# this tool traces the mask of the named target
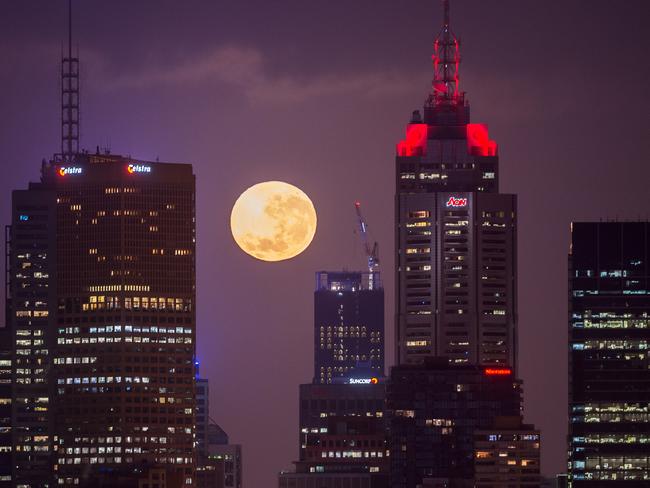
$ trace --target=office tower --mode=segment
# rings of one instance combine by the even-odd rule
[[[13,338],[9,327],[0,328],[0,487],[11,486],[12,476],[12,365],[12,357],[13,353],[12,340]]]
[[[242,488],[243,484],[243,463],[242,446],[238,444],[230,444],[228,435],[219,425],[212,423],[208,426],[208,434],[207,439],[208,443],[207,447],[209,459],[214,465],[223,464],[223,486],[226,488]]]
[[[383,416],[385,392],[384,377],[384,304],[383,289],[378,271],[358,272],[316,272],[316,289],[314,296],[314,375],[312,384],[299,385],[299,460],[294,462],[294,471],[279,473],[279,488],[308,488],[315,486],[322,488],[349,487],[386,488],[388,480],[388,464],[385,425]]]
[[[12,193],[12,217],[7,246],[8,260],[7,314],[10,326],[13,368],[12,380],[13,386],[11,407],[12,411],[12,479],[18,485],[36,487],[52,481],[53,431],[51,409],[54,402],[52,395],[53,384],[51,374],[53,352],[56,344],[55,333],[55,317],[57,305],[55,274],[56,250],[56,196],[52,190],[35,186],[32,190],[17,190]]]
[[[304,384],[300,386],[299,420],[300,424],[300,454],[299,461],[295,463],[297,472],[321,473],[334,472],[385,473],[387,469],[385,426],[383,415],[384,409],[385,385],[382,379],[375,383],[316,385]]]
[[[115,155],[77,153],[74,165],[56,160],[43,164],[41,183],[31,183],[28,190],[15,192],[10,245],[10,286],[16,354],[15,380],[17,401],[14,406],[17,466],[30,464],[31,469],[17,468],[28,477],[39,465],[33,462],[42,451],[44,472],[55,473],[57,485],[88,485],[103,479],[115,480],[131,476],[147,482],[147,471],[164,469],[167,486],[190,486],[194,469],[194,443],[195,265],[195,185],[191,165],[143,162]],[[46,463],[51,445],[54,452],[52,462]],[[33,436],[36,427],[44,433]],[[29,427],[29,435],[19,429]]]
[[[474,431],[490,428],[497,416],[519,416],[521,408],[521,382],[517,379],[516,220],[516,195],[499,193],[498,146],[489,136],[486,124],[471,123],[469,104],[459,86],[460,43],[450,28],[449,0],[443,0],[444,22],[434,44],[432,89],[422,111],[414,110],[404,138],[396,147],[396,366],[392,370],[387,384],[386,403],[390,448],[391,488],[415,488],[419,486],[474,486]]]
[[[423,113],[415,110],[407,127],[406,138],[397,145],[396,168],[396,292],[397,298],[396,351],[398,364],[421,363],[425,357],[444,357],[454,364],[472,364],[516,367],[516,196],[498,192],[498,145],[489,138],[486,124],[470,123],[470,109],[464,93],[459,88],[459,43],[449,25],[449,1],[445,0],[445,14],[443,27],[434,44],[434,78],[432,90],[425,103]]]
[[[365,377],[384,377],[384,297],[379,272],[322,272],[316,273],[316,289],[314,293],[314,383],[327,384],[360,376]]]
[[[208,429],[210,421],[209,398],[209,383],[208,379],[198,377],[198,366],[197,364],[196,383],[196,414],[195,418],[196,432],[196,448],[199,464],[201,463],[201,459],[207,457],[208,435]]]
[[[650,339],[650,222],[581,222],[572,224],[569,270],[569,485],[574,487],[637,486],[650,484],[650,357],[647,352]]]
[[[488,429],[475,431],[474,438],[474,488],[507,488],[514,486],[521,488],[539,488],[541,483],[540,472],[540,432],[531,425],[523,424],[520,416],[512,417],[496,417],[492,427]]]
[[[421,483],[439,480],[455,485],[472,484],[474,475],[474,432],[492,427],[497,416],[519,416],[521,405],[521,388],[511,369],[483,367],[472,365],[451,365],[445,358],[425,360],[422,364],[397,366],[392,368],[386,394],[386,411],[389,434],[391,488],[414,488]]]

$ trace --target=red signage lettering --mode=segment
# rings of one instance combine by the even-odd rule
[[[448,200],[446,204],[447,207],[465,207],[467,204],[467,198],[459,198],[451,196]]]
[[[510,375],[513,371],[509,368],[486,368],[484,371],[485,375],[494,376]]]

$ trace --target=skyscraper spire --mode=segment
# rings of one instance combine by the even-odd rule
[[[434,41],[434,53],[432,57],[434,69],[434,79],[432,85],[432,92],[429,96],[426,104],[429,108],[444,105],[455,105],[462,104],[464,100],[464,94],[459,89],[460,42],[450,29],[450,7],[449,0],[443,0],[444,19],[442,29]]]
[[[72,9],[71,0],[68,0],[68,50],[67,57],[62,57],[62,69],[61,73],[62,81],[61,87],[62,91],[61,101],[62,105],[61,122],[61,156],[64,161],[72,161],[79,150],[79,61],[78,57],[73,57],[72,52]]]

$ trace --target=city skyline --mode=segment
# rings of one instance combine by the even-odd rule
[[[246,451],[248,466],[261,466],[245,475],[247,482],[272,482],[274,473],[295,457],[295,385],[309,380],[310,350],[292,356],[275,354],[288,336],[298,344],[311,344],[312,273],[318,269],[363,268],[364,258],[354,233],[353,201],[361,200],[384,256],[383,269],[392,269],[393,143],[402,136],[405,109],[419,107],[432,74],[429,57],[440,19],[439,2],[421,2],[406,12],[389,3],[361,2],[353,6],[314,7],[339,30],[312,29],[318,16],[307,7],[294,7],[288,20],[280,15],[273,27],[288,34],[272,43],[274,28],[245,30],[241,6],[220,11],[202,5],[193,12],[165,3],[153,17],[142,6],[80,7],[75,12],[82,69],[82,148],[110,145],[113,151],[143,158],[194,162],[198,186],[198,350],[215,390],[239,395],[242,405],[212,403],[221,422]],[[488,6],[483,2],[454,3],[454,28],[463,38],[463,83],[471,97],[474,119],[490,123],[490,133],[502,147],[500,166],[502,191],[519,194],[519,284],[520,376],[525,380],[527,421],[535,423],[544,434],[543,470],[547,474],[563,470],[566,390],[566,256],[569,221],[647,217],[642,184],[649,172],[640,163],[648,148],[644,135],[643,49],[648,39],[632,9],[614,10],[605,2],[577,2],[562,9],[553,5],[521,7],[510,1]],[[3,76],[2,104],[15,116],[3,121],[0,143],[6,149],[3,167],[7,173],[5,193],[38,178],[38,162],[59,148],[57,69],[65,9],[42,3],[40,12],[21,5],[4,14],[1,52],[8,57],[13,76]],[[315,200],[320,226],[311,249],[291,262],[266,267],[242,255],[229,237],[226,217],[238,192],[264,179],[284,179],[301,187]],[[637,105],[619,105],[605,95],[609,84],[600,79],[602,60],[615,55],[626,65],[624,86]],[[279,439],[279,454],[266,457],[255,443],[260,434]],[[632,38],[622,55],[607,39],[613,30]],[[255,398],[275,396],[262,419],[256,419]],[[249,23],[264,27],[265,7],[257,4]],[[264,315],[241,314],[251,295]],[[387,365],[392,365],[392,322],[387,320]],[[302,306],[288,314],[280,304],[293,295]],[[557,41],[550,32],[573,35],[570,48]],[[550,53],[563,46],[570,50],[570,63]],[[2,221],[8,222],[9,197],[2,201]],[[284,288],[276,285],[288,273],[296,282]],[[384,275],[387,297],[393,296],[392,277]],[[331,49],[333,32],[344,51]],[[293,38],[305,39],[304,47],[291,46]],[[388,299],[386,317],[392,317],[392,300]],[[287,122],[272,127],[276,116]],[[215,30],[209,19],[224,28]],[[234,374],[227,365],[240,367]],[[267,374],[259,381],[261,367]]]

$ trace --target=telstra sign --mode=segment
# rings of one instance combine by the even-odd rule
[[[138,173],[151,173],[151,166],[132,163],[127,166],[127,170],[129,174]]]
[[[63,166],[65,167],[60,167],[57,172],[60,176],[64,176],[72,174],[82,174],[83,170],[81,167],[67,166]]]

